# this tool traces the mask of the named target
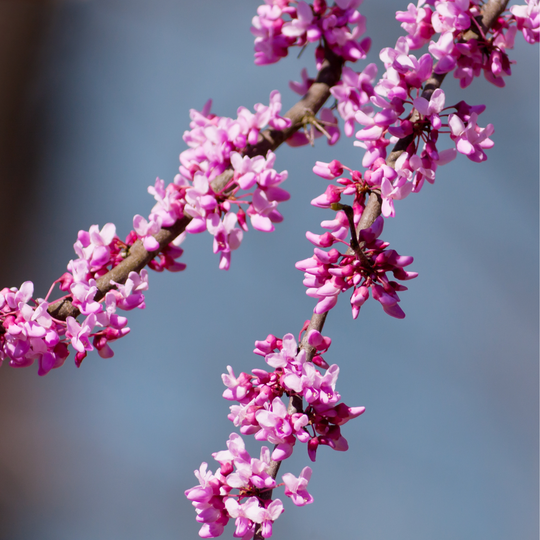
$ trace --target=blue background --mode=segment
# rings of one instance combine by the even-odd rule
[[[421,274],[401,296],[406,320],[391,319],[374,300],[365,305],[355,322],[345,297],[331,313],[324,332],[334,340],[326,359],[341,366],[338,388],[347,404],[367,406],[366,414],[343,428],[351,449],[341,454],[322,447],[313,466],[301,444],[282,469],[297,475],[308,463],[314,470],[310,488],[316,503],[300,509],[289,503],[273,529],[275,538],[339,538],[421,540],[536,539],[538,528],[538,49],[526,44],[519,33],[511,58],[518,60],[504,90],[481,79],[462,92],[453,79],[444,82],[448,105],[461,100],[488,105],[479,124],[495,124],[494,145],[485,164],[474,164],[463,156],[439,170],[436,183],[397,205],[397,218],[388,221],[383,235],[400,254],[415,256],[411,268]],[[315,161],[337,160],[359,168],[362,154],[345,136],[334,149],[320,139],[314,148],[279,148],[276,169],[290,171],[286,186],[293,198],[282,206],[285,221],[271,235],[249,230],[229,272],[219,271],[210,235],[190,236],[184,244],[187,269],[183,274],[151,274],[146,310],[129,313],[130,335],[114,345],[116,356],[108,361],[91,354],[77,371],[71,357],[64,367],[40,379],[33,369],[2,368],[1,406],[8,415],[0,442],[2,465],[1,500],[14,519],[4,535],[9,540],[197,539],[195,512],[183,492],[197,483],[192,471],[204,460],[216,469],[210,453],[223,449],[232,430],[220,376],[230,363],[237,373],[265,365],[252,352],[254,340],[298,331],[314,306],[293,263],[312,254],[304,231],[320,231],[319,223],[332,215],[309,204],[328,184],[310,171]],[[255,67],[250,22],[259,3],[255,1],[96,0],[60,4],[50,25],[28,115],[41,145],[37,162],[38,188],[21,211],[36,230],[29,244],[19,247],[20,278],[9,287],[32,279],[40,296],[66,268],[78,230],[113,221],[121,237],[128,233],[135,213],[147,215],[153,203],[145,188],[158,176],[170,182],[176,173],[190,108],[200,109],[211,96],[215,114],[234,116],[238,107],[267,102],[273,88],[281,90],[285,111],[297,98],[287,87],[305,65],[313,76],[312,49],[268,67]],[[391,12],[406,8],[405,1],[367,2],[361,7],[374,46],[367,61],[378,61],[377,50],[394,44],[401,31]]]

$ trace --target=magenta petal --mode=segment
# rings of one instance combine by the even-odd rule
[[[389,306],[382,304],[383,310],[389,315],[396,318],[401,319],[405,318],[405,314],[398,304],[396,302],[396,304]]]
[[[150,252],[155,251],[159,249],[159,243],[153,236],[149,236],[144,239],[143,244],[145,249]]]
[[[268,217],[257,214],[252,216],[251,217],[251,222],[253,227],[258,230],[264,232],[271,232],[274,230],[274,226]]]
[[[190,233],[195,234],[201,233],[205,231],[206,229],[206,221],[202,218],[199,217],[192,219],[192,221],[187,225],[185,230]]]
[[[304,133],[297,131],[286,140],[287,144],[292,147],[296,147],[303,146],[309,144],[309,140]]]
[[[282,202],[286,201],[290,199],[290,193],[285,190],[281,188],[277,187],[271,187],[266,189],[267,197],[269,201],[273,201]]]
[[[293,445],[286,443],[281,443],[283,444],[278,444],[272,453],[272,459],[275,461],[281,461],[288,458],[292,454],[293,450]]]
[[[316,305],[314,309],[314,313],[319,314],[325,313],[331,309],[337,304],[338,296],[327,296],[319,301],[317,305]]]
[[[38,375],[43,376],[47,374],[50,370],[54,368],[55,360],[54,355],[49,352],[45,352],[39,360],[39,364]]]

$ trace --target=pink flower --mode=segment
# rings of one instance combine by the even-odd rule
[[[217,205],[214,194],[210,192],[210,185],[208,180],[202,173],[195,174],[192,188],[187,189],[185,197],[186,203],[184,210],[186,214],[193,218],[191,222],[186,227],[186,231],[195,234],[202,232],[206,229],[206,214],[214,210]]]
[[[312,8],[304,1],[299,1],[296,10],[297,17],[288,22],[285,23],[282,28],[282,32],[284,36],[297,38],[305,34],[308,41],[316,41],[320,38],[321,32],[316,25],[311,25],[314,18]]]
[[[216,214],[211,214],[207,220],[207,228],[210,233],[214,235],[214,244],[213,249],[214,253],[220,252],[221,256],[220,261],[219,268],[228,270],[230,266],[230,260],[231,252],[239,248],[243,237],[243,231],[235,226],[237,222],[237,216],[232,212],[228,212],[222,222]]]
[[[252,225],[256,229],[263,232],[272,232],[274,228],[273,222],[280,222],[283,218],[277,209],[278,203],[275,201],[270,201],[267,193],[260,189],[256,189],[253,195],[252,203],[248,209],[248,215],[250,215]]]
[[[94,279],[90,279],[88,283],[82,282],[72,284],[70,289],[73,299],[73,304],[78,307],[81,312],[85,315],[92,313],[96,314],[101,312],[102,310],[101,304],[95,301],[94,298],[97,291],[96,281]]]
[[[461,31],[468,29],[471,25],[470,14],[467,12],[469,8],[470,0],[451,0],[449,1],[440,1],[436,3],[435,11],[432,17],[432,23],[434,30],[438,33]]]
[[[235,152],[231,154],[231,164],[235,171],[235,179],[240,187],[243,189],[249,189],[256,183],[258,176],[265,167],[266,163],[263,156],[255,156],[253,159]]]
[[[251,458],[245,448],[245,444],[241,436],[232,432],[227,443],[228,450],[219,452],[212,454],[214,458],[223,465],[225,462],[238,461],[249,463]]]
[[[143,290],[144,291],[148,289],[148,273],[146,269],[142,269],[140,273],[130,272],[126,281],[125,284],[120,284],[111,280],[111,284],[117,285],[116,300],[118,307],[124,310],[130,310],[137,307],[141,309],[145,307]]]
[[[428,117],[434,129],[439,130],[442,124],[439,115],[444,108],[445,102],[445,95],[443,90],[439,88],[434,91],[430,98],[429,103],[424,97],[419,97],[413,100],[413,105],[423,117]]]
[[[514,16],[516,18],[518,30],[521,30],[526,41],[531,44],[538,43],[540,40],[540,3],[536,0],[526,0],[527,4],[525,5],[511,6],[510,11]]]
[[[276,397],[268,408],[257,411],[256,415],[257,421],[261,427],[260,433],[256,436],[257,440],[267,440],[274,444],[279,444],[284,442],[292,433],[292,428],[288,420],[287,409],[285,405],[281,399]]]
[[[231,518],[235,519],[236,530],[235,531],[234,536],[238,538],[245,538],[243,537],[251,538],[255,531],[255,524],[247,515],[246,511],[248,511],[252,508],[258,508],[259,504],[257,497],[250,497],[245,503],[239,504],[234,498],[230,497],[225,500],[225,506]]]
[[[456,67],[457,63],[456,58],[453,54],[454,50],[454,37],[452,32],[448,32],[441,34],[437,43],[431,41],[429,47],[429,51],[438,61],[434,71],[437,73],[446,73],[451,71]]]
[[[297,478],[290,473],[283,474],[282,478],[285,484],[285,495],[291,498],[292,502],[297,506],[302,506],[313,503],[314,498],[307,492],[307,486],[311,477],[312,471],[311,467],[304,467],[299,477]]]
[[[242,402],[248,394],[252,387],[250,380],[251,379],[246,373],[241,373],[239,378],[236,378],[233,370],[231,366],[227,366],[228,374],[222,374],[222,381],[227,388],[223,393],[224,399]]]
[[[181,200],[180,191],[177,186],[185,182],[186,188],[189,184],[186,180],[182,179],[180,175],[177,175],[178,179],[174,178],[176,183],[169,184],[165,189],[165,182],[157,177],[154,186],[148,186],[148,192],[155,197],[156,203],[152,209],[150,216],[150,221],[155,222],[161,219],[161,226],[167,227],[173,225],[178,218],[182,217],[184,204]]]
[[[268,507],[264,508],[253,505],[245,509],[246,516],[254,522],[262,525],[262,533],[263,538],[269,538],[272,534],[272,523],[280,516],[284,509],[281,500],[277,499],[268,504]]]
[[[80,258],[88,261],[90,267],[95,271],[108,263],[110,258],[110,251],[109,247],[113,240],[116,234],[115,225],[111,223],[106,223],[100,232],[98,225],[92,225],[88,231],[79,231],[77,241],[74,245],[74,250]]]
[[[457,151],[467,156],[471,161],[478,162],[486,161],[487,157],[483,150],[491,148],[495,145],[489,137],[494,131],[493,124],[489,124],[484,128],[480,128],[477,124],[478,114],[472,113],[466,125],[457,114],[451,114],[448,121],[451,132],[451,138],[455,141]]]
[[[374,64],[369,64],[361,73],[357,73],[348,67],[344,67],[342,77],[338,84],[330,89],[331,94],[338,100],[338,112],[345,122],[345,134],[350,137],[354,131],[354,120],[356,111],[361,110],[369,115],[373,110],[371,106],[370,99],[374,92],[373,85],[377,72],[377,66]]]
[[[301,74],[302,82],[300,83],[293,81],[289,81],[289,88],[294,92],[300,95],[304,95],[315,81],[315,79],[309,78],[308,75],[307,69],[303,68]]]
[[[431,25],[431,17],[432,13],[430,8],[419,7],[425,3],[424,0],[418,0],[418,7],[411,3],[408,6],[408,12],[396,11],[396,19],[402,22],[401,26],[405,29],[408,34],[407,39],[407,43],[411,49],[418,49],[425,45],[433,34],[434,30]]]
[[[71,339],[71,343],[74,349],[83,354],[86,351],[92,351],[93,347],[89,341],[90,334],[92,331],[96,323],[96,318],[94,314],[91,314],[85,319],[81,325],[72,317],[68,317],[66,320],[67,325],[66,336]]]

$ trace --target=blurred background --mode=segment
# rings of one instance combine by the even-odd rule
[[[375,301],[368,302],[355,322],[345,299],[330,313],[325,331],[334,341],[325,359],[342,367],[338,388],[348,406],[365,405],[367,413],[344,428],[351,450],[341,454],[322,447],[312,465],[301,443],[283,469],[297,475],[308,463],[314,470],[310,488],[316,503],[303,509],[289,505],[274,527],[274,538],[391,540],[537,539],[538,525],[538,48],[525,44],[520,33],[510,58],[518,60],[504,90],[481,80],[462,92],[452,79],[444,83],[448,105],[463,99],[488,105],[479,124],[494,123],[496,145],[483,165],[461,157],[439,171],[436,184],[397,205],[397,218],[388,221],[383,235],[400,254],[413,255],[419,276],[402,295],[403,322],[386,316]],[[0,539],[5,540],[120,540],[198,538],[194,510],[182,493],[197,483],[192,471],[206,460],[215,471],[211,453],[223,449],[232,430],[220,376],[230,364],[237,373],[265,365],[252,351],[254,340],[298,331],[313,309],[294,262],[310,256],[312,247],[303,236],[331,214],[308,205],[327,185],[310,171],[315,161],[336,159],[359,168],[362,154],[345,136],[334,149],[319,139],[315,148],[279,148],[276,169],[288,169],[291,200],[282,206],[285,220],[272,235],[249,231],[228,272],[219,271],[210,235],[190,236],[184,244],[187,269],[183,274],[152,274],[145,311],[129,312],[131,335],[114,344],[115,358],[104,360],[92,353],[77,370],[71,357],[63,367],[40,379],[35,368],[0,370]],[[113,221],[121,238],[130,230],[134,213],[147,215],[153,203],[145,188],[159,176],[170,182],[176,173],[190,108],[200,109],[211,96],[215,114],[234,116],[238,107],[267,102],[273,88],[282,91],[285,111],[297,98],[287,87],[305,65],[313,76],[312,50],[265,68],[253,65],[253,38],[248,29],[259,2],[254,0],[98,0],[54,2],[0,0],[0,206],[1,286],[19,286],[25,279],[34,281],[37,295],[44,296],[51,282],[65,271],[78,230]],[[372,62],[382,46],[393,46],[402,29],[389,13],[406,7],[406,1],[366,2],[360,10],[368,17],[368,33],[373,39]]]

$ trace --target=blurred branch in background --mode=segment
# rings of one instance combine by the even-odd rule
[[[0,183],[2,195],[0,199],[0,224],[1,230],[9,233],[0,235],[0,248],[3,253],[21,252],[17,248],[32,231],[31,214],[33,186],[36,178],[34,173],[36,151],[39,141],[35,141],[30,106],[31,86],[47,24],[54,6],[52,2],[44,1],[1,0],[0,7]],[[20,279],[20,274],[15,267],[16,261],[4,261],[0,269],[0,275],[3,283],[13,285]]]
[[[39,62],[40,53],[52,13],[55,8],[52,1],[0,0],[0,231],[0,252],[17,256],[2,259],[0,267],[0,282],[5,286],[18,285],[21,279],[21,266],[31,258],[30,254],[20,249],[35,233],[36,225],[32,210],[35,205],[36,181],[36,157],[39,152],[40,141],[36,139],[31,104],[32,85]],[[4,434],[9,433],[13,436],[0,438],[0,539],[13,538],[31,493],[39,479],[39,464],[29,458],[25,434],[30,432],[28,411],[17,407],[15,403],[30,403],[32,399],[30,386],[13,370],[3,370],[0,382],[0,428]]]

